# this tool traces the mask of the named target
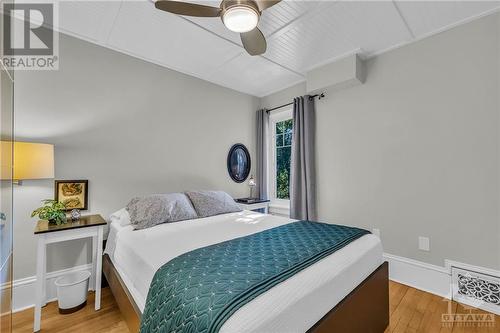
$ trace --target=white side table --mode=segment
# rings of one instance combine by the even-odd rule
[[[46,244],[86,238],[92,238],[92,273],[90,285],[95,292],[95,310],[100,310],[101,292],[102,257],[103,229],[107,222],[99,215],[83,216],[77,221],[68,221],[68,223],[61,225],[51,225],[46,221],[42,220],[38,222],[34,232],[37,239],[37,256],[36,279],[36,296],[34,316],[34,324],[33,331],[36,332],[40,330],[41,314],[41,307],[46,304]]]
[[[270,200],[257,199],[241,198],[239,199],[235,199],[236,203],[238,204],[241,209],[246,210],[251,210],[251,211],[259,209],[264,209],[264,211],[267,215],[269,211],[269,204]]]

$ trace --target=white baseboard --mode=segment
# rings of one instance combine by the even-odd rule
[[[34,306],[35,300],[35,288],[36,276],[15,280],[12,285],[13,290],[12,291],[12,308],[13,312],[18,312]],[[92,268],[92,264],[86,264],[67,269],[47,273],[46,280],[46,301],[49,302],[57,300],[56,289],[54,282],[58,277],[71,272],[83,271],[85,270],[91,272]],[[2,289],[6,288],[2,285]]]
[[[453,293],[452,268],[459,268],[467,271],[474,272],[495,277],[500,277],[500,271],[450,260],[445,260],[445,267],[438,266],[403,257],[385,253],[383,258],[389,262],[389,278],[394,281],[449,299],[453,299],[464,302],[458,299]],[[489,304],[475,300],[473,304],[468,304],[492,312],[498,311],[498,309],[493,310]]]
[[[384,253],[384,259],[389,262],[389,278],[394,281],[449,299],[451,299],[451,272],[446,268],[395,255]]]

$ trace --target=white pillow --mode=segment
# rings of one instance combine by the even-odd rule
[[[110,215],[110,219],[112,223],[116,221],[118,223],[122,226],[126,226],[131,224],[130,216],[126,208],[123,208]]]

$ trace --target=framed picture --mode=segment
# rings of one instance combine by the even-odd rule
[[[55,200],[59,202],[63,203],[68,211],[75,209],[84,210],[88,210],[88,180],[55,180]]]

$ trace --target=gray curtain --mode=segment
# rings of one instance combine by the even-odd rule
[[[306,220],[316,220],[316,194],[315,151],[314,141],[315,133],[315,100],[308,95],[301,97],[294,98],[293,116],[293,131],[291,161],[290,198],[290,217],[295,219]]]
[[[263,199],[268,199],[267,172],[267,160],[268,162],[267,149],[268,131],[269,117],[268,112],[264,109],[257,111],[257,127],[256,140],[257,138],[256,147],[256,182],[257,184],[256,189],[257,197]]]

